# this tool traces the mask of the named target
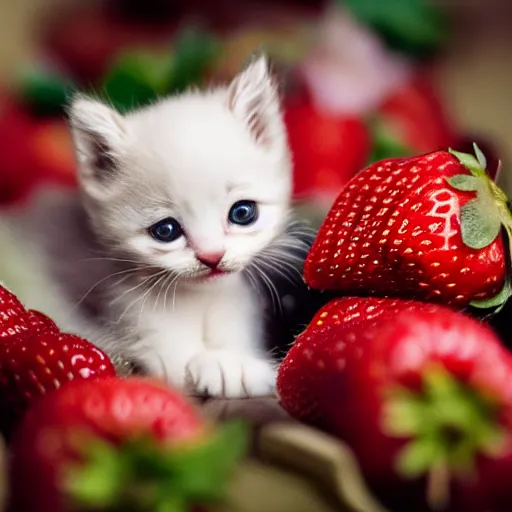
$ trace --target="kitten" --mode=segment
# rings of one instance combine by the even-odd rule
[[[268,395],[275,391],[275,365],[265,350],[264,317],[268,302],[261,292],[261,284],[275,292],[270,269],[284,276],[300,270],[296,264],[308,248],[289,227],[291,192],[291,160],[276,86],[265,57],[257,58],[227,86],[201,92],[188,92],[123,115],[97,100],[79,97],[70,105],[70,123],[77,154],[81,201],[87,220],[79,229],[85,239],[88,228],[91,254],[101,253],[105,277],[97,283],[98,312],[106,327],[92,338],[110,353],[122,353],[152,375],[165,378],[172,384],[196,394],[231,397]],[[304,253],[283,259],[289,248]]]

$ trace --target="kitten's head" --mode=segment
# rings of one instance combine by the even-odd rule
[[[116,250],[130,255],[148,266],[169,270],[183,277],[201,279],[207,275],[244,270],[250,261],[282,233],[290,204],[291,184],[291,166],[277,90],[264,56],[251,64],[226,87],[204,92],[191,92],[164,100],[146,108],[122,115],[103,103],[82,97],[75,99],[70,108],[71,127],[77,152],[80,185],[94,231]]]

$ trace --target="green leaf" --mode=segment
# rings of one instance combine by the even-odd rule
[[[247,445],[247,434],[245,424],[233,421],[205,437],[178,445],[165,446],[150,437],[131,439],[119,445],[96,439],[82,438],[80,452],[83,457],[83,462],[67,470],[65,474],[65,489],[71,503],[96,510],[122,511],[157,510],[179,512],[190,510],[191,505],[219,504],[226,495],[229,481],[245,454]]]
[[[166,93],[168,86],[168,78],[173,65],[173,59],[170,52],[151,52],[140,50],[130,50],[120,55],[103,82],[103,90],[109,102],[121,112],[128,111],[136,107],[144,106],[153,101],[160,95]]]
[[[221,50],[221,45],[217,38],[210,34],[196,29],[187,29],[177,39],[174,50],[174,57],[172,67],[167,77],[166,93],[177,93],[181,92],[191,85],[200,85],[204,79],[206,71],[213,65]]]
[[[492,298],[480,301],[473,301],[469,304],[473,307],[480,309],[489,309],[501,306],[503,306],[512,294],[512,287],[509,279],[507,278],[503,287],[501,291],[496,295]]]
[[[474,176],[485,176],[485,168],[482,167],[477,159],[474,155],[453,150],[454,149],[449,149],[449,153],[450,153],[458,159],[462,165],[468,169]]]
[[[491,202],[491,208],[488,207],[485,200],[478,198],[467,202],[461,209],[461,231],[463,242],[469,247],[473,249],[481,249],[486,247],[492,243],[500,233],[501,227],[501,221],[498,215],[494,214]]]
[[[383,428],[387,435],[398,437],[406,437],[414,435],[424,430],[426,421],[428,422],[429,418],[425,416],[425,408],[424,404],[419,396],[410,392],[406,393],[402,393],[399,389],[396,393],[391,393],[386,403],[383,416]]]
[[[222,426],[215,437],[202,445],[196,445],[169,453],[168,462],[172,467],[176,468],[175,478],[180,482],[180,487],[186,495],[206,500],[219,499],[224,491],[223,483],[225,482],[245,453],[247,448],[247,432],[245,423],[231,422]]]
[[[473,143],[473,148],[477,159],[480,165],[483,169],[487,169],[487,160],[485,156],[476,143]]]
[[[472,175],[459,174],[449,178],[446,178],[446,181],[454,188],[458,190],[465,191],[477,191],[481,186],[481,181],[479,178]]]
[[[368,25],[380,35],[387,43],[392,48],[418,56],[422,56],[438,49],[443,45],[447,37],[447,20],[443,13],[440,9],[433,6],[426,0],[337,0],[344,7],[348,7],[352,14],[363,23]]]
[[[415,441],[410,442],[399,454],[397,461],[397,469],[399,473],[409,478],[414,478],[427,474],[442,454],[440,449],[440,445],[434,437],[430,438],[421,438]]]
[[[128,476],[127,469],[114,446],[99,439],[96,439],[88,445],[87,456],[88,464],[69,468],[64,475],[64,485],[67,493],[72,496],[75,503],[99,508],[108,507],[114,502],[118,495],[122,492]]]
[[[36,114],[48,116],[59,115],[63,113],[70,97],[76,88],[72,81],[65,77],[42,70],[32,68],[22,73],[20,88],[22,97],[30,106]]]

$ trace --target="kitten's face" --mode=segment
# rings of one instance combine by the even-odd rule
[[[82,187],[94,226],[100,235],[119,250],[150,266],[169,270],[183,278],[201,280],[241,270],[283,231],[289,206],[291,174],[287,144],[276,93],[263,59],[252,65],[227,88],[203,94],[196,93],[170,99],[148,108],[122,117],[104,105],[88,100],[77,100],[71,111],[73,129],[78,150]]]

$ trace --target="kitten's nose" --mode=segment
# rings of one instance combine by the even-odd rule
[[[201,253],[196,253],[196,257],[198,261],[212,269],[215,269],[219,264],[223,257],[225,253],[220,251],[215,252]]]

